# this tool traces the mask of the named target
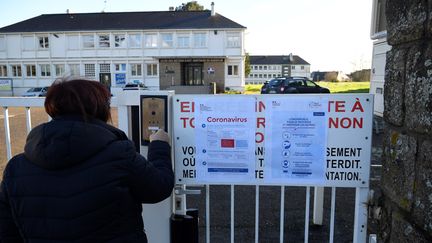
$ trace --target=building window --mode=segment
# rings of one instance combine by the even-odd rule
[[[55,66],[55,75],[58,77],[64,76],[65,72],[65,65],[63,64],[57,64],[53,65]]]
[[[228,65],[228,76],[238,76],[238,65]]]
[[[35,49],[35,45],[34,38],[33,36],[24,36],[23,39],[23,49],[26,51],[34,50]]]
[[[98,36],[99,40],[99,47],[102,48],[109,48],[110,46],[110,38],[109,34],[103,34]]]
[[[267,66],[262,67],[265,69],[263,70],[267,70]]]
[[[254,74],[254,78],[257,78],[258,76],[258,74]]]
[[[0,36],[0,51],[2,51],[6,49],[5,41],[5,37],[4,36]]]
[[[180,48],[189,48],[190,46],[190,37],[187,35],[182,35],[177,37],[177,47]]]
[[[130,48],[141,48],[141,34],[130,34],[129,37],[129,44]]]
[[[157,46],[157,34],[146,34],[145,37],[145,47],[150,48],[156,48]]]
[[[118,35],[114,35],[114,47],[119,48],[126,48],[127,46],[126,47],[126,42],[125,35],[124,34],[120,34]]]
[[[109,73],[111,72],[110,68],[110,64],[100,64],[99,70],[100,68],[100,73]]]
[[[240,38],[239,34],[228,34],[227,37],[227,47],[238,47],[242,46],[240,44]]]
[[[115,71],[118,72],[126,72],[126,64],[115,64]]]
[[[21,65],[13,65],[11,66],[12,68],[12,76],[15,77],[21,77],[22,75]]]
[[[259,78],[262,78],[262,74],[259,74]]]
[[[78,64],[69,64],[69,69],[71,77],[72,76],[79,76],[80,74],[80,65]]]
[[[301,70],[304,70],[304,66],[301,66]]]
[[[291,66],[291,70],[295,70],[295,66]]]
[[[83,48],[94,48],[95,46],[94,39],[94,35],[83,35],[82,38],[83,44]]]
[[[161,34],[161,38],[162,44],[161,42],[161,47],[165,48],[169,48],[173,47],[173,34],[171,33],[163,33],[165,34]]]
[[[79,36],[77,35],[69,35],[68,37],[67,35],[68,49],[71,50],[75,50],[79,49]]]
[[[157,76],[158,74],[158,70],[157,66],[159,65],[155,64],[147,64],[147,76]]]
[[[95,77],[95,64],[84,64],[84,75],[85,77],[89,77],[91,78]]]
[[[264,68],[261,66],[259,66],[259,70],[262,70]]]
[[[40,76],[45,77],[50,77],[51,75],[51,70],[49,69],[51,69],[49,64],[41,64],[40,67]]]
[[[36,65],[26,65],[26,76],[29,77],[36,77]]]
[[[49,40],[48,36],[40,36],[42,37],[38,37],[39,43],[39,48],[44,49],[50,48],[49,47]]]
[[[0,65],[0,77],[7,77],[7,66],[5,65]]]
[[[204,33],[194,33],[194,47],[203,48],[201,47],[206,47],[207,45],[207,41],[206,34]]]
[[[131,69],[131,76],[142,76],[142,65],[140,64],[132,64],[130,65]]]

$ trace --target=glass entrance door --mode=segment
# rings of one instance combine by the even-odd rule
[[[183,66],[183,84],[186,85],[202,85],[203,83],[203,63],[184,63]]]

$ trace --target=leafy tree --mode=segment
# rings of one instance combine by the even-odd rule
[[[192,1],[185,3],[181,3],[183,4],[175,8],[175,10],[178,11],[199,11],[204,10],[204,6],[203,6],[196,2],[198,1]]]
[[[244,69],[245,73],[245,77],[248,77],[251,71],[250,62],[250,58],[249,53],[246,53],[245,57],[245,61],[244,65],[245,65]]]

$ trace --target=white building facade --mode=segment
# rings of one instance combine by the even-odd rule
[[[99,81],[111,87],[111,92],[115,95],[127,82],[141,83],[153,90],[182,88],[185,92],[206,87],[212,82],[216,83],[219,90],[229,89],[242,90],[244,86],[244,27],[220,15],[216,14],[212,11],[176,12],[172,11],[154,12],[65,14],[44,15],[15,24],[0,29],[0,79],[12,79],[13,92],[15,96],[20,95],[30,88],[48,86],[57,78],[67,76],[80,76]]]
[[[250,73],[246,79],[246,84],[262,84],[266,81],[270,79],[283,76],[290,77],[298,76],[303,77],[310,77],[310,64],[300,57],[295,55],[289,54],[291,55],[271,56],[250,56]]]
[[[386,57],[386,53],[391,50],[391,46],[387,42],[387,31],[385,9],[386,0],[373,0],[371,26],[371,31],[370,36],[373,41],[372,65],[371,66],[370,93],[374,95],[374,114],[378,116],[382,117],[384,112],[384,89],[385,75]]]

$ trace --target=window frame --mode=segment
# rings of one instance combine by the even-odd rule
[[[240,33],[228,33],[226,39],[226,46],[229,48],[236,48],[241,47],[241,38]]]
[[[227,76],[231,76],[235,77],[239,76],[239,65],[237,64],[228,64],[227,67]]]
[[[160,34],[161,38],[160,39],[161,43],[160,47],[163,48],[174,48],[174,34],[172,33],[162,33]],[[163,37],[170,37],[170,41],[168,38],[168,40]]]
[[[141,77],[142,75],[142,64],[140,63],[131,63],[130,66],[130,72],[132,77]]]
[[[40,73],[40,77],[51,77],[51,65],[49,64],[39,64]]]
[[[20,64],[12,64],[11,67],[11,76],[14,77],[22,77],[22,68]]]
[[[196,48],[206,48],[207,46],[207,33],[199,32],[197,33],[193,33],[193,47]]]
[[[110,43],[111,41],[110,34],[100,33],[101,34],[97,34],[98,48],[107,49],[111,48],[111,43]],[[101,39],[104,37],[106,37],[106,39]],[[107,46],[102,45],[103,43]]]
[[[70,50],[79,50],[80,46],[80,36],[78,35],[68,35],[66,36],[67,42],[67,49]],[[73,38],[77,38],[77,41],[76,42],[71,40]],[[71,46],[70,42],[71,43],[75,43],[75,46]]]
[[[115,34],[113,35],[114,37],[114,43],[113,47],[116,48],[126,48],[128,47],[127,38],[126,40],[126,35],[124,34]],[[118,37],[122,38],[122,40],[117,40]]]
[[[146,76],[149,77],[157,77],[158,75],[158,64],[156,63],[147,63],[146,66]]]
[[[128,42],[127,40],[129,47],[130,48],[141,48],[142,46],[142,34],[138,33],[132,33],[128,35]],[[131,43],[136,43],[139,45],[134,45]],[[135,38],[133,37],[138,37],[139,40],[138,40]],[[131,41],[134,40],[134,42]]]
[[[57,77],[61,77],[65,75],[65,65],[63,64],[54,64],[54,69],[56,78]],[[59,73],[58,70],[60,70],[59,67],[63,67],[62,68],[62,72]]]
[[[191,43],[190,36],[189,34],[177,34],[177,47],[180,48],[189,48],[191,47]],[[187,42],[183,41],[179,41],[181,40],[185,40],[183,39],[187,39]],[[184,45],[185,44],[187,45]]]
[[[7,77],[8,75],[7,65],[0,65],[0,77]]]
[[[94,49],[95,47],[95,38],[94,34],[90,34],[86,35],[82,35],[81,37],[82,41],[82,48],[85,49]],[[91,41],[86,39],[89,38],[91,39]],[[88,46],[86,46],[86,44],[91,44]]]
[[[80,76],[81,74],[81,65],[78,63],[69,63],[68,66],[68,70],[70,75],[73,76]],[[77,66],[77,70],[75,70],[75,66],[76,68]],[[77,73],[74,72],[77,71]],[[72,68],[73,66],[74,68]]]
[[[148,34],[144,34],[144,47],[147,48],[157,48],[158,46],[158,34],[156,33],[146,33]]]
[[[27,64],[25,65],[26,67],[26,77],[37,77],[37,72],[36,65],[34,64]],[[29,69],[30,68],[32,69]]]
[[[47,35],[42,35],[44,36],[39,36],[37,37],[38,43],[38,49],[40,49],[45,50],[50,48],[49,36]]]
[[[84,76],[90,78],[95,78],[96,76],[96,64],[92,63],[84,63]]]

